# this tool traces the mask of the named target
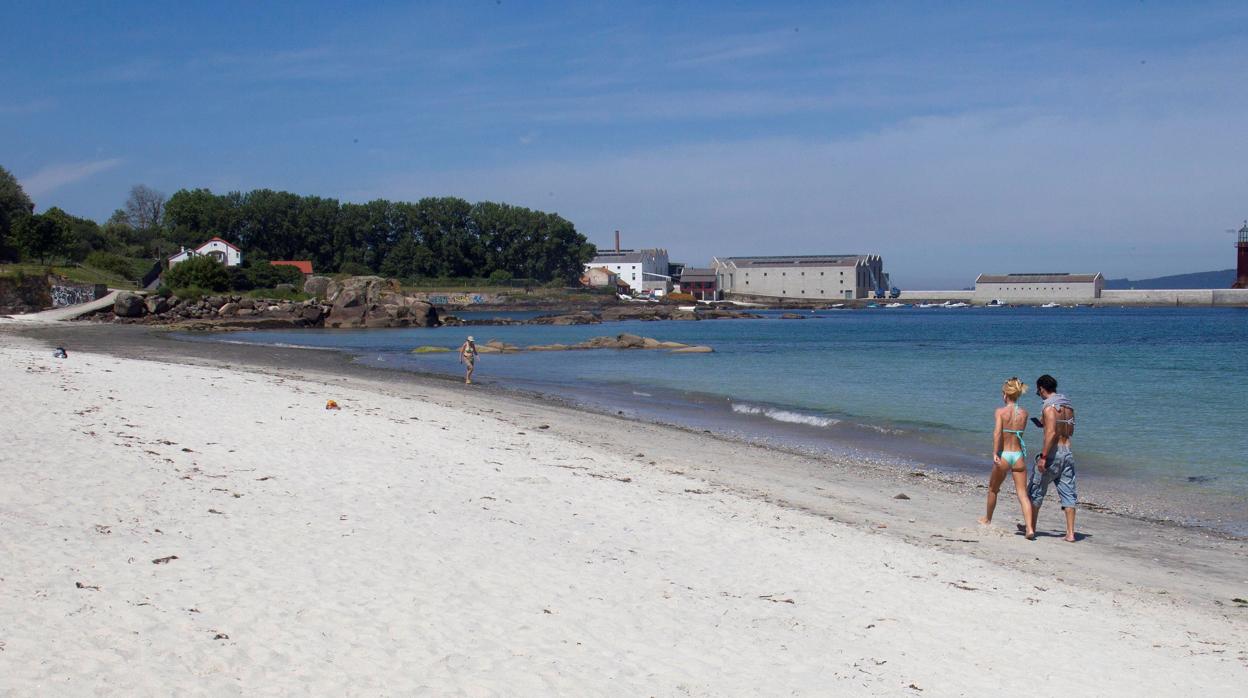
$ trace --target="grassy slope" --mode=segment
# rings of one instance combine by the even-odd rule
[[[131,281],[107,271],[85,266],[47,266],[28,263],[0,265],[0,275],[13,275],[20,273],[35,276],[42,275],[50,270],[54,273],[75,282],[89,284],[105,284],[111,288],[124,289],[136,289],[138,285]]]

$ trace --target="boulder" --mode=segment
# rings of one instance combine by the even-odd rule
[[[228,299],[220,296],[211,296],[204,299],[204,303],[209,309],[216,310],[223,306],[227,303]]]
[[[331,282],[330,278],[322,276],[310,276],[305,279],[304,284],[304,292],[318,299],[325,299],[326,297],[328,288]]]
[[[280,293],[281,292],[292,293],[295,291],[295,287],[293,284],[285,283],[279,283],[274,286],[274,290]]]
[[[249,298],[244,298],[239,300],[237,304],[239,308],[248,309],[254,309],[255,305],[255,301]]]
[[[130,318],[142,317],[147,311],[147,307],[142,296],[131,292],[122,292],[115,298],[114,305],[114,313],[117,317]]]
[[[435,327],[440,324],[437,309],[432,304],[419,300],[411,299],[407,307],[413,325],[421,327]]]
[[[217,309],[219,314],[225,317],[233,316],[242,310],[246,310],[250,311],[253,308],[249,305],[245,307],[238,303],[229,302]]]
[[[698,345],[700,346],[690,346],[677,349],[673,349],[670,353],[679,354],[710,353],[714,351],[711,347]]]
[[[146,299],[146,306],[148,314],[162,314],[168,311],[171,307],[168,300],[162,296],[154,296]]]
[[[358,276],[344,279],[340,281],[331,281],[328,285],[326,291],[326,299],[335,306],[350,307],[382,302],[382,293],[386,291],[394,292],[398,290],[397,283],[377,276]]]
[[[320,322],[324,316],[323,308],[318,305],[307,305],[299,309],[298,316],[304,321],[309,324],[316,324]]]

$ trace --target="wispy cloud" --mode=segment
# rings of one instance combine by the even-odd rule
[[[37,197],[55,190],[61,187],[116,167],[124,161],[119,158],[52,165],[46,166],[29,176],[21,179],[21,184],[26,193],[32,196]]]

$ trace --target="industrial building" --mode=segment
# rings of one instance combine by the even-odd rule
[[[1019,273],[999,275],[982,274],[977,278],[972,298],[975,303],[989,303],[995,300],[1003,303],[1090,302],[1100,298],[1104,287],[1104,279],[1101,273],[1074,274],[1070,273]]]
[[[724,297],[734,296],[821,301],[863,298],[870,297],[876,289],[887,288],[890,282],[882,267],[882,258],[877,255],[809,255],[805,256],[771,256],[715,258],[713,262],[718,288]]]
[[[618,275],[620,281],[628,285],[633,292],[646,292],[655,291],[666,292],[671,290],[668,253],[666,249],[656,248],[632,250],[620,248],[620,238],[619,231],[615,232],[615,248],[611,250],[599,250],[594,258],[583,266],[586,271],[596,268],[604,268]]]

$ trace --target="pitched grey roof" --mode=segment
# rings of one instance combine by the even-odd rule
[[[1102,274],[1038,273],[1022,273],[1018,274],[996,275],[992,274],[982,274],[977,278],[976,283],[1016,283],[1020,284],[1031,283],[1044,283],[1048,284],[1065,283],[1092,283]]]
[[[682,282],[712,282],[716,281],[716,274],[715,269],[686,267],[683,271],[680,278]]]
[[[779,267],[802,266],[855,266],[865,255],[802,255],[800,256],[766,256],[744,257],[729,257],[724,259],[725,262],[731,262],[738,267]]]

